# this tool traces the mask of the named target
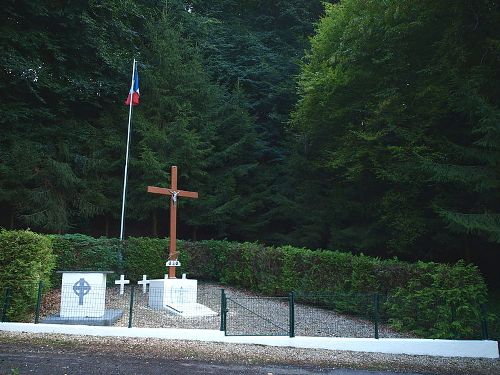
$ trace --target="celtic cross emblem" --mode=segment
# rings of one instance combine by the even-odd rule
[[[80,278],[80,280],[76,282],[73,286],[73,290],[75,294],[79,297],[79,305],[83,305],[83,297],[88,294],[91,289],[90,285],[89,284],[84,278]]]

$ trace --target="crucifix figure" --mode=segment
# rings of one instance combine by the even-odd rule
[[[177,167],[172,165],[171,172],[171,188],[163,188],[152,186],[148,186],[147,191],[150,193],[154,193],[164,195],[168,195],[171,197],[170,202],[170,245],[169,256],[167,264],[168,268],[168,279],[176,279],[176,267],[181,264],[177,261],[176,240],[176,221],[177,201],[179,197],[198,198],[198,193],[194,192],[179,190],[177,188]]]

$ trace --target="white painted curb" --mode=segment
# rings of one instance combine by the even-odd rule
[[[223,332],[216,330],[152,328],[99,327],[93,326],[21,323],[0,323],[0,331],[39,333],[51,333],[80,335],[155,338],[171,340],[190,340],[229,343],[256,344],[272,346],[283,346],[299,348],[308,348],[334,350],[344,350],[366,352],[454,357],[499,358],[498,341],[486,340],[455,340],[409,339],[381,338],[383,339],[357,338],[307,337],[300,336],[292,338],[277,336],[224,336]]]

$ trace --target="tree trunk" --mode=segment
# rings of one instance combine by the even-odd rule
[[[467,263],[471,263],[472,262],[471,249],[470,240],[470,236],[466,234],[465,241],[464,240],[465,246],[465,255],[464,253],[465,260]]]
[[[12,209],[11,207],[10,223],[10,229],[13,230],[14,228],[14,222],[15,216],[13,207]]]
[[[197,241],[197,236],[198,228],[196,225],[193,229],[192,234],[192,239],[193,241]]]
[[[105,237],[109,237],[109,218],[107,214],[106,213],[104,218],[105,220]]]
[[[156,209],[153,213],[153,218],[152,227],[153,235],[154,237],[158,237],[158,222]]]

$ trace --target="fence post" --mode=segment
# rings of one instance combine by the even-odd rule
[[[375,339],[379,339],[379,296],[378,292],[374,294],[373,298],[374,318],[374,325],[375,335]]]
[[[453,339],[457,339],[460,337],[459,336],[456,329],[454,324],[452,323],[455,322],[457,319],[457,311],[455,303],[451,302],[450,304],[451,320],[450,325],[451,329],[450,329],[452,336]]]
[[[135,285],[132,285],[131,288],[130,300],[129,313],[129,317],[128,328],[132,328],[133,307],[134,301],[134,295]]]
[[[39,282],[38,289],[37,300],[35,314],[35,324],[37,324],[39,323],[39,319],[41,303],[42,293],[43,285],[43,281],[40,280]]]
[[[487,319],[487,308],[485,303],[481,304],[482,318],[482,332],[483,340],[489,340],[488,326]]]
[[[10,287],[6,287],[4,297],[3,305],[3,309],[1,318],[1,322],[6,322],[7,320],[7,311],[9,307],[10,291]]]
[[[295,294],[293,290],[289,295],[289,337],[291,338],[295,337],[295,310],[294,306],[295,302]]]
[[[225,292],[223,288],[221,288],[221,292],[220,313],[221,320],[220,327],[220,331],[225,331]]]

